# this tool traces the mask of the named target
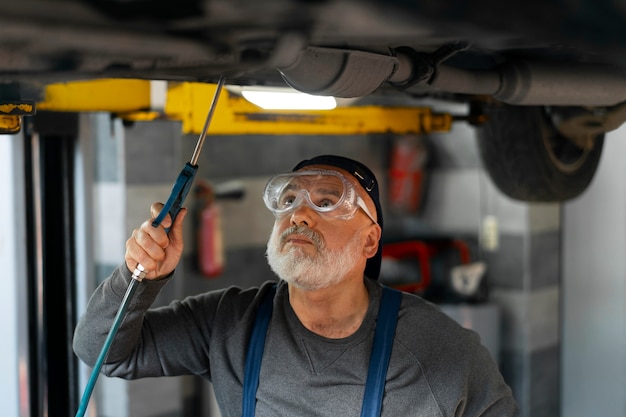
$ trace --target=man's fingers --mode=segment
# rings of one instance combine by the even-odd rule
[[[164,205],[164,204],[157,202],[156,202],[151,205],[150,211],[153,220],[157,218],[163,209]],[[162,220],[160,224],[163,228],[170,228],[172,223],[170,214],[168,213]]]
[[[174,223],[170,229],[169,234],[170,243],[175,247],[182,246],[183,242],[183,222],[188,212],[186,208],[181,208],[181,209],[175,219]]]
[[[150,211],[152,218],[156,218],[163,208],[164,206],[164,204],[159,202],[155,202],[151,204]]]
[[[152,226],[151,220],[146,220],[134,234],[134,236],[139,245],[145,249],[149,254],[158,249],[162,250],[169,246],[169,238],[163,226]]]
[[[127,266],[132,272],[137,265],[137,264],[141,264],[147,272],[156,271],[158,267],[158,261],[139,244],[133,232],[133,236],[129,238],[126,244],[126,251],[125,258]]]
[[[138,263],[143,266],[147,273],[146,278],[150,279],[169,274],[176,266],[182,253],[183,241],[183,222],[188,210],[182,207],[172,225],[170,214],[166,215],[161,224],[155,227],[152,224],[163,208],[163,203],[153,203],[150,209],[152,218],[144,222],[139,228],[134,230],[131,237],[127,240],[125,260],[128,267],[132,272]],[[169,228],[169,235],[165,230]]]

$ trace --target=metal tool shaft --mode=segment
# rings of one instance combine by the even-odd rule
[[[216,90],[214,94],[213,100],[210,106],[208,115],[207,115],[203,129],[198,140],[190,161],[190,165],[197,165],[197,161],[205,141],[208,129],[209,126],[216,108],[220,93],[225,82],[225,78],[222,76],[217,83]]]

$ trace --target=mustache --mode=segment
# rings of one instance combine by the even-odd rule
[[[306,226],[299,225],[301,226],[292,226],[283,231],[280,236],[280,240],[281,246],[285,243],[286,239],[291,235],[296,234],[301,235],[311,240],[318,248],[323,248],[324,244],[322,237],[317,233],[311,229]]]

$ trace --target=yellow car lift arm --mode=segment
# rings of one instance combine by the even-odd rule
[[[363,106],[341,107],[331,110],[264,110],[249,102],[242,97],[224,90],[220,96],[210,130],[211,135],[244,135],[257,134],[280,135],[343,135],[384,133],[405,134],[414,134],[449,131],[455,118],[448,113],[434,113],[428,107],[397,107]],[[44,100],[36,104],[37,110],[65,112],[92,112],[103,111],[113,113],[124,120],[141,121],[164,119],[181,121],[183,134],[197,134],[201,133],[210,102],[216,88],[216,84],[185,82],[173,83],[157,82],[164,90],[165,97],[160,104],[155,105],[155,81],[124,79],[103,79],[99,80],[52,84],[46,87]]]

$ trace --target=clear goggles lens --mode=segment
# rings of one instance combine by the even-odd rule
[[[264,201],[269,210],[278,218],[285,216],[304,203],[324,216],[341,219],[351,219],[360,207],[372,221],[376,222],[352,183],[339,173],[335,171],[325,170],[310,170],[276,175],[270,179],[264,189]]]

